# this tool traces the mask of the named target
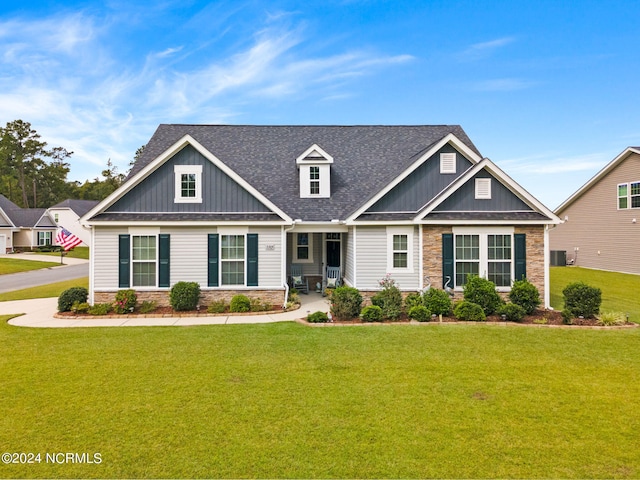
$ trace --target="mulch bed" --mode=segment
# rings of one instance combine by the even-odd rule
[[[556,310],[550,310],[538,309],[532,315],[525,316],[521,322],[511,322],[503,320],[499,315],[495,315],[487,316],[486,322],[463,322],[453,317],[443,317],[441,322],[438,317],[429,322],[423,322],[426,324],[437,324],[442,323],[453,324],[484,324],[488,323],[499,324],[505,324],[538,326],[570,327],[613,328],[622,328],[637,327],[640,325],[629,322],[627,324],[610,327],[599,325],[598,320],[594,318],[590,319],[575,318],[570,325],[564,323],[561,312]],[[419,322],[413,321],[403,314],[398,320],[394,321],[372,322],[363,322],[361,318],[356,318],[349,320],[335,320],[329,323],[310,323],[305,320],[299,322],[313,326],[326,326],[335,325],[339,326],[354,325],[406,324],[419,324]]]
[[[272,310],[267,311],[236,313],[227,312],[219,313],[208,313],[206,307],[200,310],[188,311],[175,311],[171,306],[157,307],[151,312],[144,314],[137,311],[129,314],[116,314],[112,312],[105,315],[91,315],[87,313],[78,314],[70,311],[66,312],[58,312],[53,316],[56,318],[141,318],[195,317],[228,316],[257,315],[265,315],[277,313],[281,313],[296,309],[283,310],[281,306],[275,305]]]

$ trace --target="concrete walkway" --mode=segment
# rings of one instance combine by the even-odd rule
[[[51,255],[46,255],[35,253],[23,253],[19,254],[8,254],[1,257],[1,258],[16,259],[37,261],[52,262],[60,264],[60,256],[59,254],[55,256]],[[70,265],[78,265],[87,264],[90,262],[85,259],[73,258],[69,258],[64,255],[61,266]]]
[[[314,292],[307,295],[300,295],[302,304],[300,309],[282,313],[247,315],[226,315],[216,316],[144,318],[140,317],[122,318],[104,318],[99,316],[79,319],[64,319],[54,318],[57,308],[57,298],[53,298],[0,302],[0,315],[25,313],[24,315],[11,319],[8,323],[15,326],[49,328],[90,327],[156,326],[222,325],[227,324],[249,324],[283,322],[296,320],[316,311],[329,312],[329,300]]]

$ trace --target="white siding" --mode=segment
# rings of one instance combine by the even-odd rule
[[[179,229],[164,227],[161,232],[166,234],[170,234],[170,285],[172,286],[179,281],[195,282],[199,283],[201,287],[206,287],[208,279],[207,276],[208,271],[207,267],[208,243],[208,233],[215,233],[215,229],[189,228]]]
[[[85,228],[80,224],[78,215],[72,210],[68,208],[62,208],[58,209],[49,209],[49,213],[52,219],[55,219],[55,215],[58,215],[57,225],[62,227],[74,234],[82,240],[85,246],[90,246],[91,233],[89,229]]]
[[[357,271],[357,282],[356,287],[361,290],[374,290],[379,289],[379,282],[387,273],[388,239],[385,226],[368,227],[358,226],[356,235],[357,249],[356,267]],[[413,232],[413,273],[398,273],[394,272],[391,276],[401,290],[411,291],[419,289],[419,243],[418,230],[414,227]]]
[[[282,261],[281,256],[283,252],[281,241],[281,227],[251,227],[249,233],[258,233],[258,283],[260,287],[282,287],[284,280],[281,275]]]
[[[355,274],[354,253],[354,233],[355,227],[349,227],[348,235],[343,235],[343,243],[346,236],[346,251],[345,262],[343,270],[343,275],[345,280],[348,284],[353,285],[355,280],[354,276]]]
[[[121,228],[96,228],[94,238],[95,243],[90,252],[94,262],[94,290],[118,290],[118,282],[119,234],[128,234],[126,226]]]

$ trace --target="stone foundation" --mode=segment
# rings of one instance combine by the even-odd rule
[[[283,305],[284,297],[284,290],[201,290],[200,302],[201,306],[205,307],[214,302],[222,300],[229,304],[234,295],[241,294],[246,296],[251,299],[256,298],[262,302],[277,306]],[[168,289],[160,291],[136,291],[138,303],[145,301],[155,301],[158,306],[170,306],[169,293]],[[116,292],[94,292],[94,303],[114,303]]]

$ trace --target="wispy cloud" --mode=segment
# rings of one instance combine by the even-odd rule
[[[465,61],[474,61],[482,59],[493,54],[497,50],[514,42],[516,38],[512,37],[504,37],[471,45],[461,52],[459,53],[458,58]]]
[[[566,174],[581,172],[596,172],[602,168],[612,158],[607,158],[607,153],[592,153],[588,154],[572,156],[548,154],[531,156],[509,159],[501,162],[501,166],[514,175],[520,174],[533,175]]]

